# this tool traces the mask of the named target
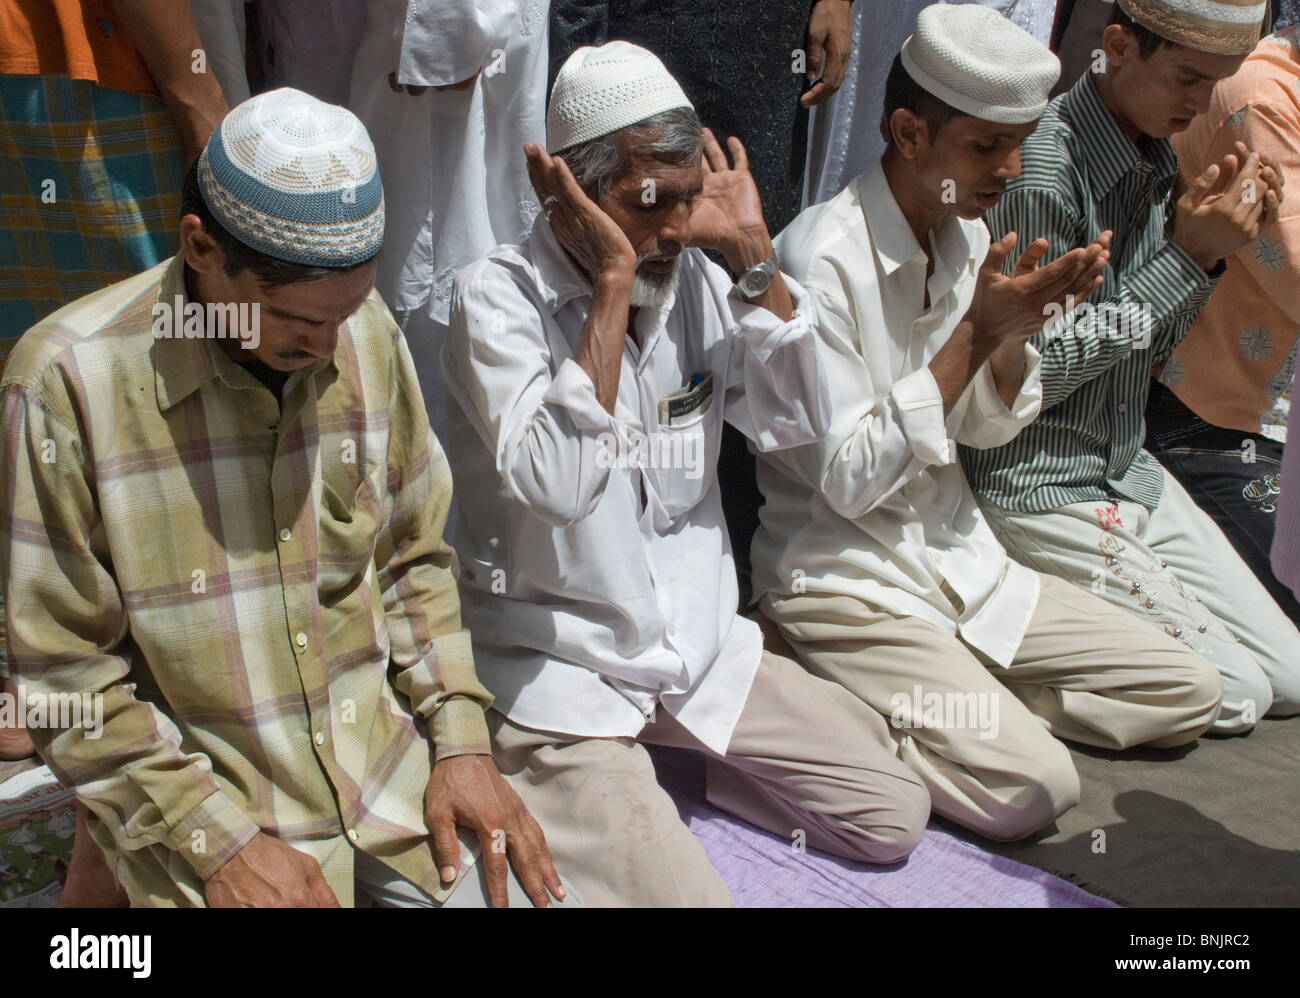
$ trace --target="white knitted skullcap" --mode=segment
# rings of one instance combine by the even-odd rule
[[[281,88],[252,97],[233,108],[215,130],[200,157],[197,169],[200,193],[218,222],[241,242],[266,255],[304,265],[348,267],[372,258],[382,246],[386,213],[375,151],[363,123],[351,112],[291,88]]]
[[[659,59],[648,50],[624,41],[612,41],[598,47],[585,46],[577,49],[567,58],[558,73],[551,94],[546,123],[548,152],[556,152],[616,131],[667,110],[693,107],[680,86]]]
[[[919,86],[961,112],[989,121],[1011,124],[1027,123],[1040,117],[1046,108],[1049,94],[1060,75],[1060,63],[1056,56],[1034,37],[996,11],[976,3],[956,4],[939,3],[924,8],[919,14],[914,33],[905,42],[901,52],[902,66]]]

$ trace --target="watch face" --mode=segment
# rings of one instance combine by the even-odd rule
[[[741,287],[745,294],[751,297],[761,293],[767,289],[772,281],[772,273],[765,267],[760,267],[747,272],[741,279]]]

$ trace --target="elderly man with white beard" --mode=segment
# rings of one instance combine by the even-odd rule
[[[850,694],[764,649],[758,625],[736,615],[736,580],[717,486],[716,461],[724,419],[766,451],[807,443],[827,430],[826,381],[811,328],[813,303],[798,284],[780,274],[741,142],[730,139],[731,162],[656,56],[626,42],[575,50],[559,73],[548,108],[547,149],[525,145],[530,174],[545,212],[524,244],[501,247],[457,275],[444,363],[446,383],[460,410],[448,413],[449,460],[464,503],[457,533],[463,612],[474,637],[476,666],[496,698],[488,723],[500,769],[545,828],[550,852],[591,905],[708,905],[729,903],[727,888],[659,785],[643,741],[705,752],[711,802],[791,841],[871,863],[901,861],[918,842],[930,810],[926,788],[894,758],[884,721]],[[721,252],[737,279],[705,258],[703,247]]]

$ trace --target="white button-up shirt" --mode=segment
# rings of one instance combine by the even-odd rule
[[[820,442],[759,457],[759,482],[766,499],[752,553],[755,592],[781,594],[816,592],[852,595],[893,612],[921,617],[964,640],[1002,666],[1010,666],[1036,605],[1040,588],[1036,574],[1009,559],[982,515],[957,460],[956,443],[985,448],[1005,443],[1040,412],[1039,353],[1027,344],[1025,379],[1010,411],[999,398],[989,364],[982,366],[945,419],[941,394],[928,365],[967,311],[990,239],[984,224],[949,216],[928,239],[935,266],[928,283],[930,307],[925,307],[927,260],[877,163],[833,199],[804,211],[776,240],[781,265],[814,296],[830,385],[831,429]]]
[[[501,711],[521,726],[585,736],[636,736],[661,705],[707,746],[724,753],[762,655],[758,626],[738,615],[735,572],[715,476],[724,416],[763,451],[808,443],[829,425],[825,376],[810,322],[811,299],[788,279],[797,314],[788,323],[740,298],[727,274],[694,248],[683,251],[677,297],[661,310],[641,308],[635,318],[636,343],[626,336],[614,415],[599,405],[591,378],[573,359],[591,303],[592,285],[558,244],[547,221],[541,219],[522,246],[501,246],[457,276],[443,366],[450,395],[446,446],[462,511],[454,543],[461,561],[462,616],[474,639],[476,669]],[[712,401],[683,424],[660,426],[660,399],[712,374]]]

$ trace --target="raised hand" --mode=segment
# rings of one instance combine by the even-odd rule
[[[1018,260],[1010,277],[1002,273],[1006,260],[1016,245],[1019,236],[1012,231],[992,245],[981,268],[974,297],[966,318],[972,322],[978,336],[998,341],[1025,340],[1043,330],[1046,316],[1071,309],[1089,296],[1102,282],[1102,272],[1109,258],[1112,233],[1108,230],[1089,246],[1071,250],[1047,265],[1039,265],[1048,248],[1048,240],[1040,239],[1030,244]]]
[[[524,147],[530,180],[557,239],[587,273],[594,283],[600,275],[611,272],[623,273],[630,280],[636,266],[636,254],[626,236],[613,219],[588,198],[561,157],[548,154],[539,144],[526,143]]]
[[[1254,240],[1268,219],[1276,216],[1284,180],[1275,165],[1261,163],[1261,157],[1239,142],[1234,153],[1229,154],[1218,164],[1213,164],[1189,186],[1177,203],[1173,239],[1203,270],[1212,270],[1219,261]]]
[[[690,219],[692,234],[690,245],[722,251],[736,271],[762,260],[750,260],[739,267],[736,257],[743,256],[742,248],[751,242],[759,246],[769,240],[758,191],[749,169],[746,151],[741,141],[733,135],[728,141],[732,164],[711,130],[704,127],[702,153],[703,189],[693,202]]]

